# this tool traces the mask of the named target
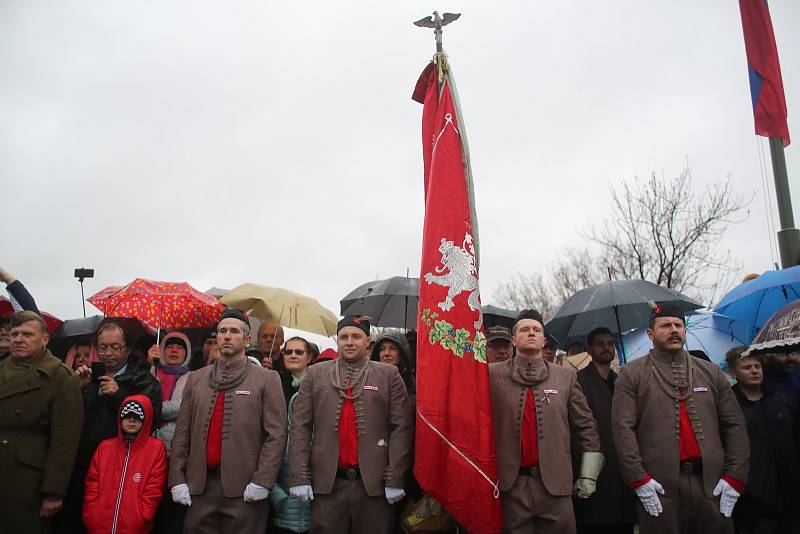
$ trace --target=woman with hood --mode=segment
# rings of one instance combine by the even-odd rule
[[[152,363],[151,372],[159,382],[162,392],[162,402],[161,425],[155,434],[165,445],[169,454],[174,433],[183,393],[192,356],[191,344],[187,336],[180,332],[171,332],[162,338],[160,345],[153,345],[148,352],[148,360]]]
[[[180,332],[171,332],[164,336],[159,345],[153,345],[148,352],[148,359],[151,364],[151,372],[157,378],[162,390],[162,408],[161,423],[154,436],[163,442],[169,455],[185,386],[187,381],[192,359],[192,346],[187,336]],[[164,533],[181,532],[186,508],[173,502],[170,497],[162,501],[156,517],[155,532]]]
[[[371,360],[396,366],[406,386],[413,415],[416,413],[416,393],[412,355],[411,347],[404,333],[397,331],[382,332],[376,339],[371,354]],[[403,505],[397,507],[398,513],[402,513],[405,508],[405,504],[407,500],[415,501],[425,495],[413,474],[413,451],[411,457],[412,462],[405,476],[405,490],[408,497],[403,501]]]
[[[163,497],[167,472],[166,450],[162,442],[150,436],[148,432],[153,419],[153,411],[150,399],[143,395],[133,395],[125,398],[120,406],[118,424],[118,436],[103,441],[94,453],[85,482],[83,520],[90,534],[108,533],[115,534],[137,534],[150,532],[160,502]]]
[[[371,354],[371,359],[396,366],[406,386],[413,411],[416,406],[415,402],[416,392],[413,370],[413,365],[410,346],[404,334],[398,331],[388,331],[379,335],[375,341]]]

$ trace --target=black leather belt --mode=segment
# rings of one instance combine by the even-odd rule
[[[337,478],[349,480],[357,480],[361,478],[360,470],[358,466],[337,469],[336,476]]]
[[[519,472],[520,475],[539,478],[541,475],[540,467],[537,465],[529,467],[520,467]]]
[[[702,473],[702,464],[700,460],[690,460],[680,463],[680,469],[681,473],[687,474],[691,474],[693,473],[697,474]]]

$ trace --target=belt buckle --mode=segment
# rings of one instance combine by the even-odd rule
[[[540,477],[541,474],[539,466],[533,466],[529,468],[530,474],[533,477]]]
[[[346,471],[346,476],[347,480],[353,481],[357,479],[357,471],[353,468],[348,468]]]
[[[681,470],[683,473],[690,474],[694,471],[694,465],[690,462],[686,461],[688,462],[683,462],[681,465]]]

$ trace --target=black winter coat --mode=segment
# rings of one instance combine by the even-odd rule
[[[577,525],[600,525],[634,524],[636,514],[633,494],[623,481],[618,462],[613,436],[611,411],[612,407],[613,385],[618,375],[612,370],[607,381],[602,377],[592,363],[577,372],[577,380],[583,391],[597,423],[605,464],[598,478],[596,493],[588,499],[574,499],[574,508]],[[575,479],[579,476],[581,457],[579,447],[573,442],[573,471]]]
[[[797,444],[794,437],[798,420],[798,411],[797,404],[792,398],[764,390],[764,396],[758,401],[749,401],[741,391],[737,385],[733,389],[746,421],[751,450],[748,483],[744,493],[738,501],[734,511],[735,515],[778,515],[795,508],[800,494],[795,488],[800,473]]]

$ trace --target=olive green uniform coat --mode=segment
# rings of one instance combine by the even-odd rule
[[[39,518],[43,496],[63,498],[67,489],[79,441],[83,419],[83,406],[78,377],[48,351],[44,351],[22,364],[10,357],[0,362],[0,475],[3,481],[0,485],[0,522],[2,531],[7,534],[50,532],[50,521]]]

